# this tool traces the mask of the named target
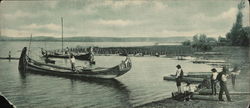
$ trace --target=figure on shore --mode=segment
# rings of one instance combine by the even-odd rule
[[[71,55],[70,53],[70,59],[71,67],[72,71],[75,71],[75,58],[72,53]]]
[[[212,94],[210,95],[216,95],[216,86],[217,80],[216,80],[218,73],[216,69],[214,68],[210,70],[212,71],[211,79],[211,84]]]
[[[178,93],[181,93],[181,83],[183,76],[183,70],[182,70],[180,65],[175,66],[177,67],[176,76],[176,83],[178,91]]]
[[[229,92],[227,88],[227,77],[229,76],[227,68],[224,66],[222,70],[222,72],[220,72],[217,76],[217,80],[219,81],[220,85],[219,100],[220,101],[224,101],[223,98],[223,94],[225,91],[225,94],[227,98],[228,101],[232,101],[230,97]]]
[[[235,66],[234,66],[233,70],[231,72],[231,77],[233,88],[235,89],[236,76],[239,75],[240,71],[239,67],[237,65]]]
[[[11,51],[9,51],[9,56],[8,54],[10,60],[11,58]]]

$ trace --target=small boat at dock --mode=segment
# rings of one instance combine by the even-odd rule
[[[205,78],[201,78],[189,77],[185,76],[182,78],[182,82],[186,82],[195,83],[201,83],[204,79]],[[176,81],[176,79],[174,75],[169,75],[171,76],[164,76],[163,79],[169,81]]]
[[[225,55],[225,53],[219,52],[195,52],[194,55]]]
[[[80,77],[97,78],[108,79],[112,79],[120,76],[128,72],[132,68],[132,64],[129,58],[125,58],[127,59],[123,62],[115,66],[110,68],[102,67],[90,68],[86,68],[76,69],[76,71],[71,70],[71,68],[59,66],[52,64],[48,64],[36,61],[27,56],[27,49],[28,48],[24,47],[21,54],[19,61],[19,66],[18,68],[20,72],[31,72],[45,74],[61,76]]]
[[[212,63],[228,63],[223,60],[195,60],[191,62],[198,64]]]
[[[0,59],[1,59],[14,60],[19,60],[19,58],[15,57],[0,57]]]
[[[210,77],[212,74],[212,72],[188,72],[186,76],[189,77],[203,78]]]

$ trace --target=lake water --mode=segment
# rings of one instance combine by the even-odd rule
[[[211,66],[203,64],[193,64],[190,60],[180,61],[169,58],[145,57],[131,57],[133,67],[129,72],[124,75],[113,80],[104,81],[100,80],[93,80],[79,79],[60,77],[28,73],[22,74],[18,72],[18,61],[14,60],[10,61],[6,60],[0,60],[0,91],[13,103],[19,108],[36,107],[54,107],[58,108],[67,107],[75,108],[90,107],[108,108],[117,107],[132,107],[159,100],[170,97],[172,91],[176,91],[175,82],[167,81],[163,81],[163,76],[174,74],[176,69],[175,66],[178,64],[182,65],[184,72],[192,71],[193,72],[210,71]],[[12,57],[19,57],[21,51],[24,46],[28,46],[28,42],[0,42],[0,56],[5,58],[8,54],[8,50],[12,51]],[[86,46],[95,45],[104,47],[109,46],[121,46],[150,45],[150,43],[109,43],[92,43],[68,42],[65,46],[73,47],[80,46]],[[118,56],[96,56],[96,66],[107,67],[113,66],[121,62],[121,60],[126,58]],[[40,48],[45,46],[45,42],[33,42],[31,46],[31,57],[40,60]],[[46,42],[46,49],[56,49],[61,48],[61,43],[57,42]],[[56,59],[58,64],[62,65],[69,66],[69,60]],[[81,65],[84,61],[77,61],[76,65]]]

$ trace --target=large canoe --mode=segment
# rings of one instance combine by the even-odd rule
[[[80,68],[82,69],[77,69],[76,71],[72,71],[70,68],[66,67],[59,66],[52,64],[47,64],[40,62],[34,60],[28,57],[26,53],[27,53],[27,49],[28,48],[24,47],[21,54],[19,61],[19,67],[18,67],[20,72],[31,72],[45,74],[62,76],[79,77],[99,78],[112,79],[120,76],[126,73],[132,68],[132,64],[129,58],[124,62],[123,62],[120,64],[110,68],[100,67],[88,69]]]

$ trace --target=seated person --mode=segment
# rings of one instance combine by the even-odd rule
[[[194,87],[192,87],[190,82],[187,82],[187,84],[184,88],[184,101],[188,101],[191,100],[192,96],[193,98]]]

